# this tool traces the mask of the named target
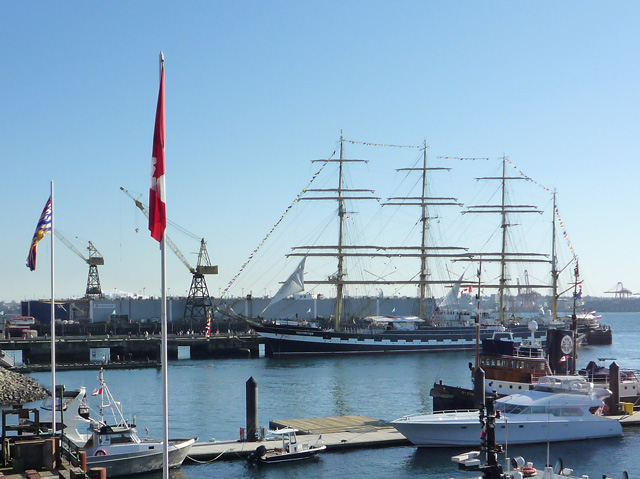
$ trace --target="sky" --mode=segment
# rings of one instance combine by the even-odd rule
[[[2,109],[0,120],[1,211],[0,300],[50,298],[50,238],[39,243],[37,271],[25,267],[31,237],[54,181],[54,225],[82,252],[90,240],[106,260],[99,270],[103,292],[160,295],[160,251],[148,233],[146,219],[120,187],[147,203],[153,130],[158,90],[158,54],[165,52],[167,209],[171,224],[166,231],[192,265],[196,264],[200,238],[205,238],[211,263],[219,266],[219,275],[206,278],[211,295],[272,294],[294,268],[298,259],[285,256],[297,240],[307,240],[335,204],[324,203],[325,213],[294,201],[322,165],[313,161],[330,157],[345,137],[345,154],[370,160],[349,177],[355,188],[373,188],[381,198],[405,194],[406,176],[394,170],[421,162],[421,150],[361,144],[419,146],[426,142],[430,164],[440,161],[453,169],[433,182],[433,191],[472,204],[479,176],[500,173],[500,158],[508,156],[510,172],[531,179],[517,195],[525,203],[535,195],[551,227],[550,191],[555,190],[566,237],[559,233],[558,246],[572,246],[579,259],[584,293],[599,296],[621,284],[640,293],[639,263],[634,244],[640,232],[634,209],[638,202],[638,144],[640,120],[639,4],[635,2],[377,1],[135,1],[137,2],[0,2],[0,35],[3,64],[0,86]],[[89,267],[58,239],[54,245],[56,298],[83,296]],[[188,270],[173,254],[167,253],[167,284],[171,295],[186,295],[192,278]],[[444,230],[458,244],[473,245],[484,230],[466,227]],[[352,211],[370,232],[376,212]],[[402,227],[386,225],[373,237],[382,243]],[[415,228],[416,214],[393,214],[393,220]],[[490,158],[482,161],[444,161],[441,156]],[[311,187],[335,187],[318,176]],[[327,222],[322,232],[336,232]],[[259,256],[268,258],[260,270]]]

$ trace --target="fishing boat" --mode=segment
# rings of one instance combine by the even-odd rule
[[[282,428],[268,432],[277,437],[281,447],[275,447],[270,449],[263,445],[258,446],[254,452],[248,456],[248,460],[253,463],[262,464],[270,464],[290,462],[296,462],[314,458],[326,449],[320,435],[314,444],[299,441],[296,435],[297,429],[291,428]]]
[[[323,196],[303,197],[299,199],[338,201],[338,237],[335,246],[320,246],[316,245],[295,247],[290,256],[302,257],[302,261],[262,313],[276,302],[304,290],[305,284],[335,286],[335,309],[329,321],[322,322],[282,320],[240,315],[249,322],[250,327],[263,337],[267,342],[266,354],[274,356],[317,354],[357,354],[473,350],[477,341],[476,332],[482,338],[488,338],[495,330],[504,330],[509,322],[504,316],[505,308],[504,290],[520,286],[507,284],[506,263],[510,261],[550,262],[543,253],[510,253],[506,251],[506,236],[502,237],[502,253],[487,253],[482,256],[483,262],[499,262],[503,265],[499,285],[482,285],[487,288],[500,288],[499,317],[494,319],[484,313],[479,307],[474,311],[439,308],[433,299],[427,297],[427,288],[436,285],[447,285],[454,289],[456,298],[461,285],[469,287],[471,282],[461,279],[432,280],[427,265],[427,258],[446,258],[458,261],[478,261],[478,256],[461,247],[432,245],[427,242],[429,217],[427,208],[431,206],[462,206],[455,198],[427,197],[427,171],[450,169],[428,167],[425,144],[421,167],[399,169],[421,174],[422,194],[418,197],[389,198],[383,205],[412,206],[420,208],[421,242],[415,246],[347,245],[344,239],[346,201],[379,199],[365,193],[371,190],[345,188],[343,170],[346,164],[363,161],[344,158],[343,147],[345,140],[341,138],[339,158],[324,160],[328,163],[337,163],[339,171],[337,189],[305,189],[305,195],[323,192]],[[349,317],[345,314],[345,304],[350,298],[345,298],[345,287],[364,285],[416,285],[419,289],[415,318],[408,315],[388,316],[383,321],[377,307],[364,308]],[[413,280],[390,280],[380,277],[364,280],[347,279],[345,261],[361,257],[416,258],[421,261]],[[326,279],[308,281],[303,278],[305,261],[312,257],[337,257],[337,271]],[[506,213],[541,213],[533,206],[505,205],[504,193],[502,207],[468,211],[468,213],[501,212],[505,231],[508,225]],[[524,340],[529,334],[526,324],[515,324],[508,326],[517,340]],[[503,168],[502,189],[508,178]],[[551,287],[548,285],[529,285],[530,288]],[[369,304],[380,302],[373,297]]]
[[[622,427],[617,420],[601,415],[605,399],[611,395],[612,391],[596,388],[584,378],[573,376],[546,376],[541,378],[533,390],[506,396],[496,400],[495,440],[503,443],[508,440],[509,444],[529,444],[615,437],[622,435]],[[471,446],[476,445],[478,436],[487,432],[478,420],[478,411],[454,411],[404,416],[390,423],[413,444],[419,447],[438,447]]]
[[[125,419],[119,404],[113,397],[105,381],[102,369],[99,375],[99,387],[95,392],[100,398],[100,419],[92,419],[89,428],[89,439],[83,444],[79,444],[80,448],[87,453],[87,467],[106,467],[107,477],[112,477],[150,472],[163,469],[163,441],[138,437],[136,425]],[[169,467],[180,467],[197,438],[169,440]],[[105,418],[105,411],[111,411],[112,422],[110,424]]]

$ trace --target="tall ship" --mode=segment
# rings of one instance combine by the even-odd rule
[[[341,136],[338,157],[319,161],[338,166],[338,181],[335,188],[305,189],[301,200],[330,201],[337,202],[338,235],[335,244],[298,246],[287,256],[301,258],[299,265],[265,308],[305,289],[305,285],[331,285],[335,291],[335,306],[330,318],[310,318],[263,319],[263,313],[243,315],[253,329],[267,341],[266,354],[276,356],[322,354],[388,353],[473,350],[482,339],[490,337],[495,331],[509,330],[516,341],[529,337],[528,323],[506,315],[505,290],[522,287],[518,284],[511,284],[508,279],[506,265],[510,262],[552,263],[548,255],[541,253],[509,253],[507,247],[508,214],[543,213],[534,206],[507,204],[506,185],[509,180],[523,178],[506,176],[507,158],[502,160],[502,175],[477,179],[501,181],[501,200],[499,204],[471,207],[463,214],[496,213],[501,216],[502,246],[499,253],[473,253],[461,246],[439,246],[429,242],[430,207],[463,206],[456,198],[428,196],[429,173],[450,169],[428,166],[426,141],[422,148],[422,165],[415,167],[398,169],[409,174],[418,174],[421,187],[421,195],[390,198],[381,206],[415,207],[420,210],[420,242],[415,245],[386,246],[373,244],[357,245],[345,242],[345,219],[351,214],[346,205],[358,201],[379,200],[372,190],[348,188],[345,184],[345,167],[366,161],[344,157],[345,140]],[[363,285],[378,287],[384,285],[414,285],[418,292],[416,312],[412,315],[378,314],[377,310],[362,311],[358,314],[345,315],[345,303],[353,299],[345,296],[345,288]],[[352,279],[353,274],[346,266],[350,260],[361,257],[414,259],[420,263],[411,279],[391,280],[381,276],[364,279]],[[483,283],[479,268],[478,278],[433,279],[427,261],[436,258],[457,262],[498,263],[501,271],[496,284]],[[320,258],[337,258],[335,273],[318,280],[305,280],[304,275],[305,261]],[[481,291],[488,288],[498,289],[498,314],[482,310],[480,303]],[[471,291],[476,287],[478,302],[477,308],[462,310],[455,306],[461,288]],[[447,286],[451,291],[440,304],[427,294],[433,285]],[[528,289],[552,288],[551,284],[527,284]],[[543,338],[546,328],[541,327],[538,335]]]

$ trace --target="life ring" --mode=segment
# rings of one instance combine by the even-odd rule
[[[524,466],[521,471],[524,477],[531,477],[535,475],[536,475],[537,471],[534,467],[530,466]]]
[[[106,456],[107,454],[107,452],[103,449],[99,449],[95,452],[94,456]]]

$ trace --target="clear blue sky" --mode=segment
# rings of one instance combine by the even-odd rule
[[[368,142],[419,145],[426,139],[430,155],[508,157],[531,178],[558,191],[561,214],[581,263],[586,293],[600,295],[619,282],[640,293],[637,256],[638,146],[640,119],[640,74],[638,58],[640,7],[638,2],[475,2],[286,1],[88,2],[0,2],[0,43],[2,47],[0,142],[2,225],[0,265],[0,299],[46,298],[49,294],[49,239],[39,244],[38,269],[33,273],[24,265],[33,231],[54,180],[56,226],[83,248],[90,239],[106,259],[100,271],[103,290],[159,294],[159,247],[149,236],[145,219],[118,187],[123,186],[147,201],[153,128],[158,86],[158,52],[163,49],[166,59],[166,138],[168,214],[176,223],[207,240],[211,261],[220,266],[220,275],[207,280],[213,295],[224,288],[318,168],[309,161],[330,156],[343,129],[346,138]],[[393,168],[411,166],[417,151],[381,149],[365,170],[378,196],[400,195],[400,191],[384,191],[395,175]],[[56,297],[83,295],[88,267],[60,242],[56,244]],[[170,294],[185,294],[191,281],[188,271],[174,256],[167,256]],[[273,274],[260,281],[257,273],[237,294],[274,292]],[[193,264],[199,243],[170,229],[169,233]],[[291,259],[278,265],[280,281],[295,267]],[[373,150],[350,150],[362,157]]]

